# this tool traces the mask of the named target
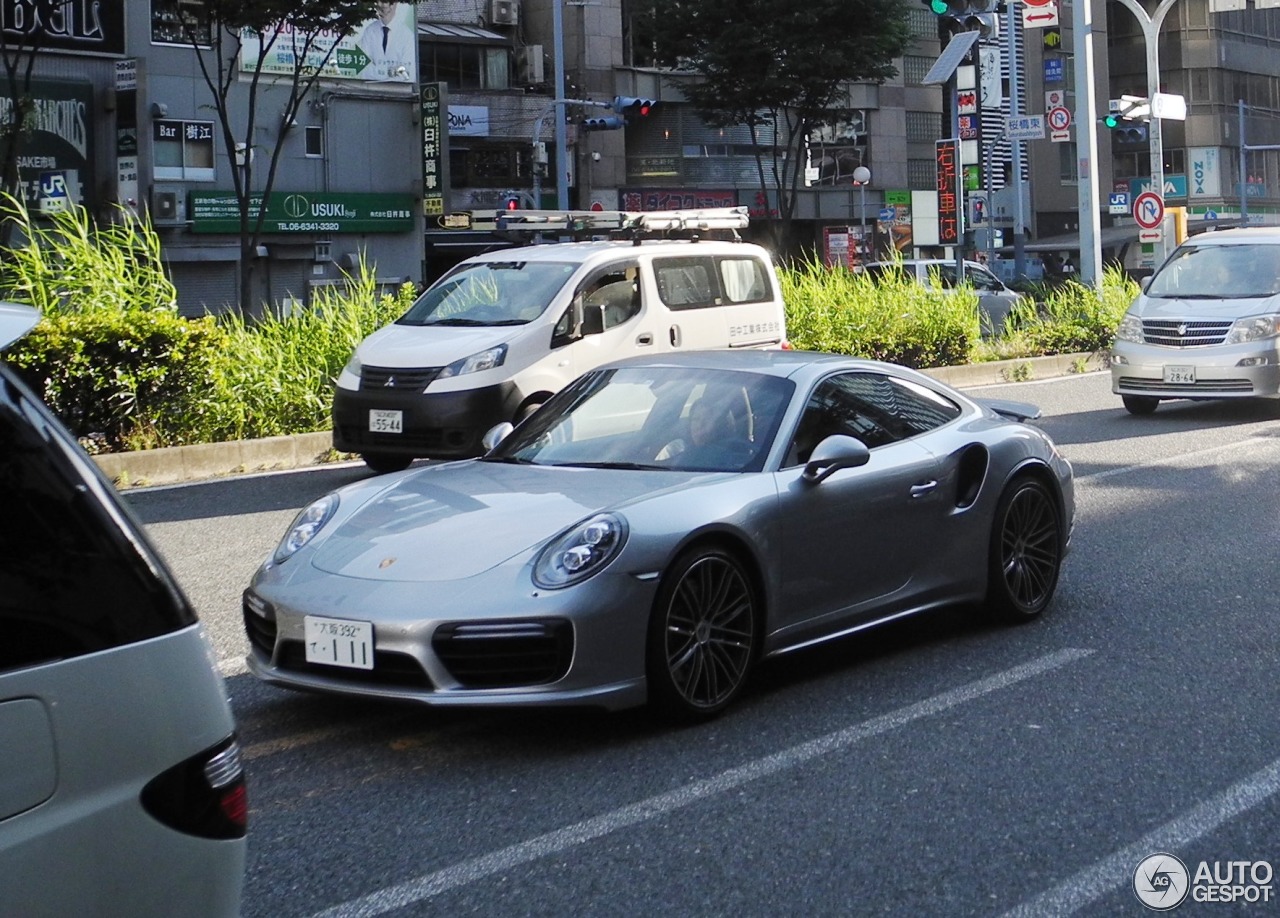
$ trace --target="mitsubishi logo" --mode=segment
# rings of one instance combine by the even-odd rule
[[[395,378],[393,375],[389,375],[386,379],[384,383],[384,387],[395,387]]]
[[[1187,328],[1187,323],[1180,323],[1177,328],[1177,332],[1180,337],[1186,336]]]

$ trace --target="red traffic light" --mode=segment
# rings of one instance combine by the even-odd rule
[[[655,100],[641,98],[617,96],[613,100],[610,106],[612,110],[628,118],[635,116],[643,117],[649,115],[656,102]]]

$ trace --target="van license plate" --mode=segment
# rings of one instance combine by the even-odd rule
[[[403,412],[399,410],[388,410],[372,409],[369,413],[369,431],[376,433],[391,433],[398,434],[403,432]]]
[[[1194,384],[1196,380],[1195,368],[1192,366],[1165,366],[1163,369],[1163,382],[1173,384]]]
[[[307,662],[368,670],[373,670],[373,630],[371,622],[335,619],[313,616],[304,616],[305,658]]]

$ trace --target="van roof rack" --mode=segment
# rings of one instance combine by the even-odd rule
[[[747,227],[749,220],[748,209],[744,206],[734,207],[636,212],[572,210],[516,210],[500,212],[496,215],[496,226],[499,231],[530,233],[559,232],[577,237],[608,234],[616,238],[631,238],[637,241],[646,237],[660,236],[693,235],[712,230],[736,231]]]

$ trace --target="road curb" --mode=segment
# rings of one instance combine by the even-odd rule
[[[317,466],[332,461],[332,432],[327,430],[297,435],[96,455],[92,459],[118,489],[206,480],[243,474]],[[1009,360],[925,370],[927,374],[947,384],[962,388],[1015,383],[1095,371],[1105,366],[1098,354],[1073,354]]]

